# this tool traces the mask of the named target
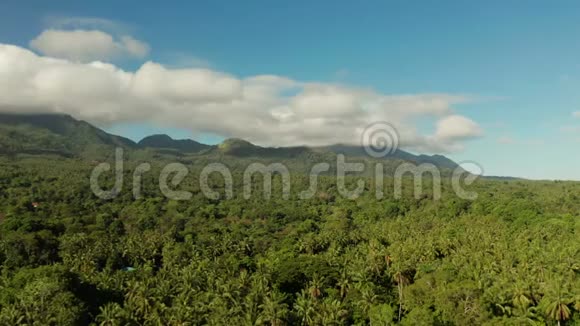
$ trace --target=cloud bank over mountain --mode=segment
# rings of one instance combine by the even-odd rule
[[[27,49],[7,44],[0,44],[0,110],[20,112],[53,112],[66,113],[99,125],[126,122],[139,123],[143,122],[188,129],[195,133],[204,132],[229,137],[240,137],[261,145],[289,146],[298,145],[358,144],[363,128],[374,121],[386,121],[395,126],[400,134],[400,147],[421,152],[451,152],[461,150],[467,140],[480,136],[483,132],[476,122],[457,113],[452,107],[470,100],[467,96],[448,94],[383,94],[373,90],[331,83],[298,81],[283,76],[261,75],[242,78],[226,73],[204,68],[188,69],[173,69],[151,61],[145,62],[135,71],[127,71],[107,62],[120,52],[141,58],[148,53],[148,45],[132,38],[118,39],[104,32],[75,30],[69,31],[47,30],[31,42],[32,47],[46,56],[39,55]],[[432,122],[433,132],[426,135],[419,127],[419,120]],[[73,48],[65,50],[67,44]]]

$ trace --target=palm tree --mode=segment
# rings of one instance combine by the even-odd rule
[[[253,325],[257,324],[258,319],[259,315],[259,305],[260,295],[254,291],[252,291],[244,298],[243,307],[244,318],[245,324],[249,325]]]
[[[99,326],[117,326],[122,324],[121,322],[122,308],[118,304],[114,302],[110,302],[99,308],[100,314],[96,317],[96,321],[99,322]]]
[[[515,281],[515,288],[514,293],[512,299],[512,303],[513,307],[517,308],[520,313],[525,315],[528,309],[528,307],[534,303],[532,299],[531,300],[531,295],[526,286],[520,282]]]
[[[338,285],[340,289],[340,292],[341,300],[344,300],[347,294],[350,287],[350,281],[348,276],[346,273],[346,271],[343,271],[340,278],[338,282]]]
[[[283,324],[283,320],[286,316],[288,311],[287,306],[284,302],[286,296],[282,293],[276,290],[272,290],[269,295],[264,298],[264,303],[260,307],[262,310],[262,315],[258,320],[269,322],[271,326],[277,326]]]
[[[361,294],[361,298],[357,303],[358,306],[362,312],[366,315],[372,306],[377,300],[378,297],[370,286],[366,286],[366,287],[360,289]]]
[[[550,287],[547,293],[545,294],[540,303],[540,306],[544,308],[544,312],[546,316],[550,319],[557,321],[558,325],[563,321],[565,321],[569,319],[571,315],[571,311],[568,305],[572,303],[573,299],[569,297],[562,291],[561,281],[557,279],[555,289]]]
[[[547,317],[557,321],[558,325],[560,325],[561,321],[565,321],[569,319],[571,314],[569,307],[567,306],[570,302],[564,300],[560,297],[553,299],[549,299],[545,301],[544,307],[544,311]]]
[[[139,320],[141,318],[150,314],[152,308],[147,291],[148,287],[141,282],[137,281],[129,281],[127,287],[128,289],[125,295],[126,306],[130,312],[131,318]]]
[[[402,314],[403,296],[403,288],[410,283],[408,278],[400,271],[397,271],[393,276],[393,278],[397,284],[398,293],[399,297],[399,306],[398,321],[400,322]]]
[[[3,306],[0,315],[0,324],[7,325],[20,325],[24,324],[24,321],[26,317],[23,312],[18,309],[15,305],[10,305],[6,306]]]
[[[347,312],[342,306],[341,302],[337,300],[333,300],[329,298],[324,301],[322,305],[319,313],[320,319],[322,325],[340,325],[345,316]]]
[[[320,297],[322,294],[322,290],[325,279],[324,277],[320,277],[316,274],[315,274],[309,284],[309,290],[312,297],[316,299]]]
[[[296,300],[294,304],[294,308],[301,320],[301,325],[309,325],[313,324],[314,319],[314,315],[316,311],[314,301],[313,303],[312,298],[309,294],[308,291],[302,290],[300,294],[298,295]]]

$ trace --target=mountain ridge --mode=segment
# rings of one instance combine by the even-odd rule
[[[38,114],[0,113],[0,152],[27,153],[31,154],[48,152],[68,157],[75,156],[87,156],[87,152],[93,157],[104,150],[109,150],[113,147],[120,147],[130,150],[150,150],[170,155],[180,156],[186,154],[196,155],[205,153],[241,157],[281,158],[286,159],[325,153],[342,154],[353,157],[369,157],[362,146],[339,144],[315,147],[302,146],[288,147],[261,147],[241,138],[229,138],[216,145],[203,144],[192,139],[175,139],[165,134],[156,134],[145,137],[138,142],[119,136],[111,134],[89,123],[66,114]],[[453,169],[459,165],[443,155],[430,155],[422,154],[416,155],[400,149],[382,159],[394,159],[413,162],[418,164],[430,163],[442,168]]]
[[[211,145],[203,144],[194,140],[190,139],[175,139],[165,134],[156,134],[154,135],[146,136],[137,143],[139,146],[153,148],[161,148],[172,149],[180,151],[187,153],[197,153],[211,148]]]
[[[6,153],[27,153],[31,154],[46,153],[61,155],[66,157],[83,156],[95,156],[104,150],[113,147],[121,147],[129,149],[135,149],[139,146],[130,139],[108,133],[90,123],[76,119],[69,115],[63,114],[36,114],[0,113],[0,149]]]

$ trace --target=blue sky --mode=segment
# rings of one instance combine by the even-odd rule
[[[113,32],[129,35],[148,44],[150,49],[145,57],[116,58],[113,64],[128,71],[135,71],[147,60],[173,67],[200,66],[242,78],[265,74],[271,74],[305,82],[335,83],[373,90],[382,94],[449,94],[465,96],[470,100],[451,105],[455,112],[476,122],[484,132],[479,136],[462,142],[464,148],[445,154],[453,159],[477,161],[487,174],[519,176],[531,178],[580,179],[580,152],[576,149],[580,143],[580,119],[573,116],[573,112],[580,111],[580,1],[366,1],[362,3],[349,1],[297,1],[276,3],[271,1],[200,1],[161,3],[99,1],[95,2],[62,1],[56,2],[37,1],[23,2],[0,3],[0,42],[29,48],[31,40],[67,17],[92,17],[114,22]],[[194,132],[183,126],[140,121],[107,125],[108,130],[136,139],[153,132],[164,132],[176,137],[194,137],[205,142],[216,142],[228,135]],[[434,123],[418,121],[415,125],[424,133],[433,132]],[[98,29],[106,30],[102,23]]]

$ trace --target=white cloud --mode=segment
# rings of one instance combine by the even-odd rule
[[[443,140],[466,139],[473,138],[481,136],[483,132],[479,126],[473,121],[465,117],[458,115],[451,115],[441,119],[437,123],[437,128],[435,134],[435,138]]]
[[[580,118],[580,111],[574,111],[576,112],[572,112],[572,116],[575,118]]]
[[[34,39],[30,41],[30,47],[45,55],[60,58],[81,62],[88,62],[98,60],[110,60],[122,57],[128,57],[143,58],[149,53],[149,45],[143,42],[126,35],[116,38],[112,35],[99,30],[87,30],[81,29],[69,30],[49,29],[44,31]]]
[[[205,69],[167,69],[161,65],[151,62],[146,62],[133,76],[133,82],[131,86],[131,90],[133,94],[143,98],[148,98],[153,101],[162,99],[161,100],[173,103],[189,103],[193,104],[210,102],[217,103],[224,101],[229,102],[242,96],[242,85],[241,81],[231,76]]]
[[[121,36],[119,45],[122,52],[126,52],[128,55],[136,57],[141,58],[145,57],[149,52],[150,48],[148,44],[141,41],[135,39],[129,36]]]
[[[240,137],[261,145],[287,146],[292,145],[325,145],[337,143],[358,144],[364,127],[375,121],[386,121],[398,128],[401,148],[424,152],[445,152],[462,150],[464,141],[482,135],[481,128],[473,121],[454,112],[452,105],[468,101],[467,97],[445,94],[382,94],[372,90],[333,84],[296,81],[282,76],[260,75],[241,79],[233,75],[208,69],[172,69],[153,62],[147,62],[134,72],[125,71],[113,65],[101,62],[83,63],[76,61],[39,56],[28,50],[16,46],[0,44],[0,111],[67,113],[102,126],[109,123],[130,122],[147,122],[188,129],[195,133],[204,132],[230,137]],[[426,118],[433,122],[436,132],[430,135],[420,132],[417,126],[417,118],[424,122]]]

